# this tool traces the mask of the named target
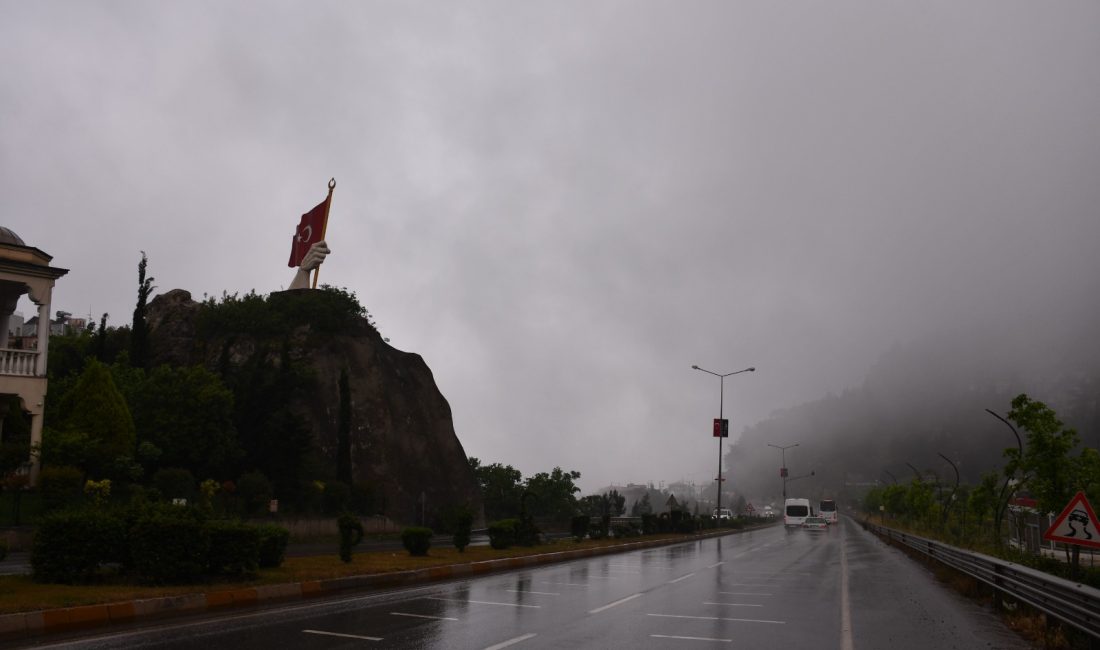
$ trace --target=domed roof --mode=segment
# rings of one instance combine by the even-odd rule
[[[13,244],[23,246],[27,245],[25,243],[18,235],[8,228],[0,226],[0,243]]]

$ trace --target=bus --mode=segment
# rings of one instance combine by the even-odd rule
[[[826,519],[827,523],[832,524],[836,523],[838,518],[835,501],[831,499],[821,499],[819,506],[819,510],[820,516]]]
[[[785,500],[784,513],[784,526],[789,528],[801,526],[806,517],[813,515],[809,500],[804,498],[789,498]]]

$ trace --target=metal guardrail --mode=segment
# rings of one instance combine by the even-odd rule
[[[994,588],[999,602],[1001,596],[1008,595],[1096,638],[1100,638],[1100,590],[1020,565],[886,527],[863,520],[863,527],[884,538],[895,541],[987,584]]]

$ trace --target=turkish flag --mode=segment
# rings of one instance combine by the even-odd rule
[[[327,199],[308,212],[302,215],[300,222],[297,227],[292,242],[292,249],[288,263],[288,267],[298,267],[313,244],[322,240],[328,199]]]

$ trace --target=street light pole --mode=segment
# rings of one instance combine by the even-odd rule
[[[719,419],[720,423],[724,419],[723,414],[724,392],[724,380],[726,377],[746,372],[754,372],[756,367],[751,367],[728,373],[718,373],[707,370],[696,365],[692,365],[692,368],[720,378],[720,415]],[[722,474],[722,451],[723,431],[719,430],[718,474],[717,483],[717,505],[716,509],[720,518],[721,502]]]
[[[767,445],[781,450],[781,474],[783,489],[783,493],[782,495],[785,503],[787,496],[786,488],[788,480],[788,476],[787,467],[785,461],[785,451],[787,448],[791,448],[799,446],[799,443],[783,446],[768,443]]]

